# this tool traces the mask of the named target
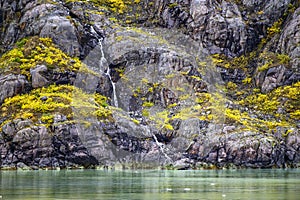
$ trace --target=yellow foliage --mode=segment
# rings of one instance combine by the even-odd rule
[[[145,117],[149,117],[150,115],[149,111],[147,109],[143,109],[142,111],[142,115]]]
[[[187,94],[179,96],[179,100],[182,101],[189,99],[191,96],[190,94]]]
[[[68,2],[73,2],[80,1],[86,3],[90,3],[99,8],[106,8],[116,13],[121,14],[125,13],[128,8],[129,5],[135,4],[139,4],[140,2],[140,0],[133,0],[135,1],[129,0],[68,0]]]
[[[164,129],[165,128],[168,130],[174,130],[173,126],[172,125],[167,123],[167,124],[164,125]]]
[[[229,109],[227,107],[226,111],[227,123],[235,123],[240,124],[244,126],[244,130],[250,130],[260,132],[271,132],[271,131],[276,129],[276,127],[290,127],[291,125],[289,122],[285,121],[268,120],[264,120],[256,118],[251,117],[245,112],[241,113],[239,110],[235,110]]]
[[[112,11],[117,12],[121,14],[123,13],[126,7],[126,3],[122,0],[100,0],[100,2],[108,6]]]
[[[54,116],[50,114],[46,115],[44,115],[41,117],[41,121],[45,123],[47,127],[48,126],[51,125],[54,121]]]
[[[275,34],[280,32],[281,31],[281,27],[283,20],[281,19],[277,20],[279,21],[274,22],[272,26],[267,29],[268,38],[269,37],[271,37]]]
[[[290,57],[288,55],[284,54],[276,54],[272,52],[269,52],[265,51],[261,53],[260,52],[259,58],[263,60],[264,62],[264,64],[263,65],[258,67],[258,71],[264,71],[270,68],[278,66],[283,64],[284,65],[289,65],[290,59]]]
[[[210,101],[210,100],[212,96],[210,93],[196,93],[197,98],[196,99],[196,103],[200,104]]]
[[[53,69],[58,71],[63,72],[67,70],[72,71],[76,71],[86,68],[78,59],[69,57],[63,52],[55,46],[50,38],[43,38],[33,37],[29,39],[24,39],[18,42],[14,49],[4,54],[0,59],[0,70],[6,71],[10,71],[12,73],[20,73],[25,75],[30,79],[30,69],[37,66],[42,64],[46,65],[49,69]]]
[[[239,110],[226,109],[225,111],[226,117],[234,122],[241,122],[241,117],[242,119],[241,114]]]
[[[165,78],[170,79],[168,78],[173,78],[177,75],[174,73],[173,73],[166,75]]]
[[[29,112],[27,113],[23,113],[21,116],[22,119],[31,119],[34,115],[34,114]]]
[[[136,124],[140,124],[140,122],[138,120],[134,119],[131,120]]]
[[[151,107],[155,105],[153,104],[155,103],[146,101],[142,103],[144,104],[141,106],[146,107]]]
[[[252,78],[248,77],[242,80],[243,85],[244,84],[250,84],[252,80]]]
[[[151,87],[147,90],[152,93],[153,91],[153,87]]]
[[[247,97],[241,101],[240,102],[241,104],[248,105],[253,105],[254,108],[265,112],[266,113],[271,113],[276,111],[277,110],[280,103],[277,99],[270,98],[269,95],[265,94],[258,94],[256,95],[251,95]]]
[[[98,118],[99,120],[104,119],[110,119],[112,112],[107,108],[108,104],[106,102],[107,98],[99,94],[88,94],[73,86],[67,85],[62,85],[58,86],[52,85],[46,88],[40,88],[33,90],[28,94],[17,95],[11,98],[7,98],[4,102],[1,107],[1,112],[3,116],[3,114],[11,120],[20,118],[25,119],[30,118],[36,122],[40,118],[42,122],[46,123],[46,127],[52,123],[54,114],[62,114],[71,118],[74,116],[73,111],[75,109],[77,113],[76,114],[77,116],[84,117],[93,116]],[[3,123],[1,127],[4,125]]]
[[[294,126],[295,122],[300,119],[300,109],[299,111],[300,103],[299,101],[300,97],[300,81],[292,85],[279,87],[267,94],[263,94],[258,90],[253,90],[253,94],[249,95],[243,99],[238,102],[241,106],[250,108],[253,111],[258,114],[264,114],[272,117],[267,120],[265,119],[255,119],[244,116],[244,119],[248,119],[244,123],[245,126],[249,127],[262,129],[266,131],[269,131],[276,128],[277,126],[286,127]],[[232,116],[229,112],[228,117],[233,120],[242,123],[239,119],[241,115],[235,112]],[[285,113],[279,114],[278,111],[279,109],[284,110]]]
[[[237,89],[237,85],[234,83],[230,81],[226,84],[228,85],[225,87],[229,90],[233,90]]]
[[[162,129],[164,128],[168,130],[174,130],[172,125],[168,122],[170,121],[169,112],[168,110],[165,110],[161,112],[157,112],[154,117],[153,115],[152,117],[151,115],[150,120],[154,121],[157,127],[158,128]]]
[[[258,10],[257,15],[261,15],[265,13],[264,12],[263,10],[260,11],[259,12]]]
[[[179,104],[176,103],[174,103],[169,105],[166,107],[171,108],[175,107]]]
[[[220,54],[216,54],[212,55],[212,60],[215,65],[225,68],[243,69],[247,66],[250,60],[253,59],[254,55],[253,52],[251,55],[251,52],[248,56],[244,56],[244,55],[230,59],[225,56],[226,55]]]
[[[145,78],[142,78],[141,82],[145,84],[149,83],[149,80]]]

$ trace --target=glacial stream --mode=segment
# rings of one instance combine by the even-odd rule
[[[241,200],[246,199],[298,199],[300,195],[299,185],[300,183],[300,173],[299,169],[279,170],[265,169],[267,170],[221,170],[217,171],[213,170],[189,171],[166,171],[160,170],[144,171],[76,170],[46,171],[41,170],[35,171],[0,171],[1,180],[0,195],[1,199],[20,199],[24,200],[35,199],[102,199],[108,200],[111,199],[141,199],[148,200],[160,199],[164,200],[171,199],[237,199]]]

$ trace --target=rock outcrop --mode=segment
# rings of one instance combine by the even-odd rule
[[[236,167],[267,168],[300,167],[300,137],[299,130],[300,116],[299,36],[299,10],[297,1],[284,0],[274,1],[221,1],[199,0],[184,1],[180,0],[121,1],[117,4],[113,1],[68,1],[4,0],[0,5],[0,45],[1,49],[0,68],[0,164],[3,169],[12,168],[32,169],[47,168],[93,168],[99,166],[121,166],[125,168],[148,168],[163,167],[179,169],[221,168]]]
[[[0,104],[3,103],[4,100],[9,97],[15,96],[15,95],[23,93],[29,90],[30,89],[30,85],[28,81],[26,80],[25,76],[21,75],[7,74],[9,75],[1,75],[0,80]]]
[[[81,166],[88,167],[96,165],[100,163],[89,153],[87,149],[82,143],[79,136],[78,131],[75,126],[63,125],[54,126],[51,134],[45,126],[36,126],[29,120],[19,120],[6,124],[2,129],[2,140],[1,149],[6,151],[1,151],[1,165],[5,168],[17,168],[20,166],[34,169],[43,168],[50,168],[54,169],[58,168],[77,167]]]

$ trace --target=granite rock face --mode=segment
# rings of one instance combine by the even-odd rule
[[[211,134],[205,139],[201,138],[200,142],[195,142],[188,152],[189,158],[198,157],[198,162],[189,163],[198,167],[204,167],[202,163],[213,163],[220,167],[227,167],[231,164],[238,166],[254,168],[259,168],[278,167],[282,168],[287,167],[297,167],[294,161],[299,159],[299,153],[295,150],[299,148],[299,133],[296,131],[292,133],[285,138],[281,137],[283,130],[278,130],[279,132],[268,137],[263,136],[263,135],[251,132],[235,133],[228,133],[225,135]],[[291,141],[294,145],[290,145]]]
[[[24,76],[20,75],[9,74],[7,75],[1,75],[0,78],[0,99],[0,103],[3,103],[4,100],[9,97],[15,96],[15,95],[23,93],[29,90],[30,86],[29,83]]]
[[[289,59],[289,64],[276,64],[268,69],[258,73],[255,77],[257,81],[257,85],[261,86],[262,92],[269,92],[278,87],[284,85],[290,85],[299,81],[300,80],[299,69],[299,53],[298,55],[299,48],[296,44],[299,39],[299,17],[296,13],[300,11],[297,9],[294,14],[291,14],[288,21],[284,25],[281,32],[275,36],[276,39],[271,40],[267,46],[265,50],[273,52],[287,55]],[[261,61],[265,62],[263,58]]]
[[[95,166],[100,163],[93,157],[83,145],[78,135],[76,127],[67,125],[61,125],[53,127],[54,131],[50,134],[46,127],[42,126],[34,126],[31,120],[26,120],[22,121],[20,120],[7,124],[3,127],[1,149],[6,149],[6,151],[1,153],[1,165],[4,167],[19,168],[20,164],[24,167],[26,166],[33,169],[44,168],[53,168],[51,169],[83,166],[87,167]]]
[[[287,70],[286,71],[286,77],[285,84],[290,84],[299,80],[299,64],[300,66],[299,59],[299,44],[299,33],[300,35],[299,28],[300,20],[299,15],[295,14],[300,11],[298,8],[284,27],[280,37],[277,51],[287,54],[290,57],[291,61],[291,69]]]
[[[8,65],[0,63],[0,106],[11,97],[30,93],[33,89],[46,88],[55,85],[73,85],[88,94],[98,93],[105,96],[109,100],[102,106],[110,109],[113,115],[104,119],[76,115],[78,107],[76,96],[66,98],[71,104],[72,114],[50,113],[52,117],[47,124],[44,118],[50,115],[41,109],[37,118],[20,116],[15,118],[10,118],[5,114],[9,107],[1,106],[0,111],[0,164],[3,169],[10,168],[34,169],[45,168],[93,168],[99,166],[121,166],[125,168],[153,168],[163,166],[178,169],[187,169],[237,167],[265,168],[278,167],[299,167],[300,160],[299,109],[300,105],[295,100],[300,96],[297,84],[300,80],[299,69],[299,6],[297,2],[288,0],[251,1],[171,0],[165,1],[157,0],[143,1],[126,5],[128,10],[124,11],[85,1],[66,1],[4,0],[0,5],[0,38],[1,56],[19,46],[20,39],[34,36],[51,38],[54,44],[73,59],[72,65],[77,59],[83,64],[81,70],[71,70],[59,69],[57,65],[44,62],[34,65],[24,75],[18,70],[8,72],[8,68],[15,64],[22,64],[23,60],[18,58]],[[248,96],[252,96],[251,103],[257,101],[257,105],[244,105]],[[281,87],[283,92],[279,99],[272,92]],[[42,104],[47,104],[49,97],[42,97]],[[88,99],[94,106],[99,106],[95,99]],[[270,94],[275,99],[273,103],[267,101]],[[266,103],[265,108],[259,104]]]
[[[233,3],[222,1],[221,3],[217,2],[205,1],[192,1],[190,11],[193,21],[191,24],[192,33],[192,37],[203,42],[204,45],[212,54],[217,53],[224,53],[229,56],[239,55],[245,51],[245,47],[247,39],[247,32],[246,25],[239,10],[237,5]]]

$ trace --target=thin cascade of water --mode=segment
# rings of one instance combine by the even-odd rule
[[[109,78],[110,81],[112,85],[113,93],[113,105],[116,107],[118,107],[118,101],[116,92],[116,88],[115,83],[114,83],[110,74],[110,69],[109,66],[106,73],[105,73]]]
[[[154,137],[155,142],[159,148],[161,152],[165,157],[167,160],[167,161],[171,161],[169,162],[173,163],[173,161],[167,154],[166,152],[165,154],[165,149],[162,143],[160,143],[155,135],[155,134],[152,133],[153,139]]]
[[[116,92],[116,88],[115,81],[114,83],[110,74],[111,70],[109,66],[108,66],[105,74],[109,79],[112,85],[113,93],[113,98],[112,96],[113,101],[113,105],[116,107],[118,107],[118,101]],[[107,64],[107,61],[104,55],[103,47],[102,43],[103,39],[101,39],[103,38],[99,39],[100,51],[101,51],[100,66],[101,69],[104,69],[104,65]]]

